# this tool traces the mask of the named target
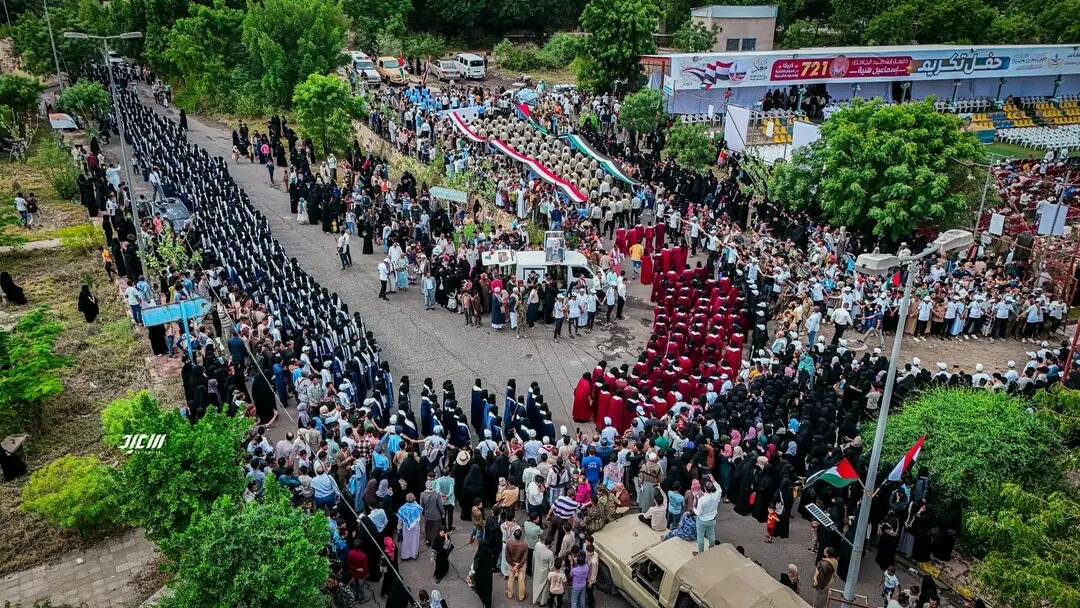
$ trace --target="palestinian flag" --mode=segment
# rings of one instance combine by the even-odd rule
[[[807,487],[819,480],[822,480],[837,488],[842,488],[855,482],[860,482],[860,478],[848,459],[844,458],[838,464],[827,470],[820,471],[806,479],[804,487]]]
[[[906,453],[902,459],[895,466],[888,476],[888,481],[900,481],[903,475],[911,469],[918,457],[927,435],[923,435]]]

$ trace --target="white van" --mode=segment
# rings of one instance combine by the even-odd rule
[[[476,79],[481,80],[486,77],[486,65],[483,58],[478,55],[470,53],[458,53],[454,58],[460,66],[461,73],[465,79]]]
[[[594,292],[603,288],[604,276],[600,268],[589,263],[585,255],[575,251],[563,251],[564,262],[545,262],[546,255],[544,251],[497,251],[484,254],[483,263],[488,266],[498,266],[503,274],[511,274],[518,280],[527,282],[530,274],[535,273],[539,281],[543,281],[547,276],[555,276],[560,290],[564,290],[568,284],[574,283],[581,275]]]

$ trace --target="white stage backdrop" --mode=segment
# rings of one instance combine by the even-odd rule
[[[724,134],[725,144],[728,149],[738,152],[743,150],[746,146],[750,116],[750,109],[741,106],[728,105],[724,123]]]
[[[821,136],[820,128],[815,124],[803,121],[796,121],[793,125],[791,149],[793,151],[817,141]]]

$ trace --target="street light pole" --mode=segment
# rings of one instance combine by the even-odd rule
[[[43,0],[44,14],[50,39],[50,43],[55,65],[58,85],[61,93],[64,91],[64,85],[59,62],[58,53],[56,46],[47,4],[47,0]],[[7,10],[5,0],[5,13]],[[10,26],[10,18],[8,18],[9,24]]]
[[[123,119],[118,100],[119,95],[115,83],[112,64],[109,54],[108,37],[103,37],[104,56],[109,78],[110,92],[113,103],[113,110],[118,127],[122,160],[125,171],[125,176],[127,181],[128,197],[131,206],[137,241],[137,245],[140,251],[145,251],[144,237],[138,210],[138,205],[133,196],[133,182],[130,168],[131,160],[128,156],[126,144],[126,132]]]
[[[119,131],[121,153],[128,190],[128,199],[130,203],[135,226],[136,242],[139,251],[145,251],[145,245],[138,206],[133,197],[132,190],[134,185],[130,169],[130,159],[128,155],[126,144],[126,132],[118,98],[119,94],[116,88],[111,58],[109,54],[109,40],[116,39],[129,39],[142,38],[142,32],[129,32],[112,36],[103,36],[91,35],[80,32],[64,32],[64,38],[101,40],[103,44],[103,57],[109,78],[110,94],[112,101],[113,111]]]
[[[889,365],[876,428],[866,480],[861,501],[848,571],[845,581],[843,596],[846,601],[854,600],[866,538],[873,493],[877,483],[877,473],[880,463],[885,433],[898,367],[903,336],[903,325],[897,327],[893,342]],[[913,288],[917,259],[937,251],[935,247],[909,261],[907,268],[908,274],[905,284],[905,288],[899,311],[899,319],[907,319]]]
[[[903,337],[903,328],[898,326],[892,348],[883,396],[881,401],[878,420],[855,530],[851,555],[843,593],[845,604],[854,600],[867,534],[872,497],[877,485],[877,474],[880,463],[888,416],[895,384]],[[926,250],[916,255],[900,257],[884,254],[865,254],[858,257],[855,270],[879,275],[888,273],[898,266],[906,266],[908,274],[899,311],[899,319],[906,319],[909,309],[917,262],[934,254],[960,249],[974,242],[973,232],[959,230],[951,230],[941,234]]]

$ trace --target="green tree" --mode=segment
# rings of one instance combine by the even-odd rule
[[[100,117],[108,113],[111,101],[108,91],[99,83],[85,80],[81,80],[75,84],[65,89],[58,99],[58,108],[66,112],[74,114],[80,119],[81,126],[92,136],[96,136],[99,130],[98,126]]]
[[[1038,12],[1038,17],[1036,21],[1042,32],[1040,37],[1042,42],[1050,44],[1073,44],[1080,39],[1080,21],[1074,17],[1080,13],[1080,0],[1061,0],[1057,2],[1041,2],[1037,3],[1042,10]]]
[[[666,121],[665,103],[662,94],[654,89],[646,88],[626,96],[620,109],[618,118],[619,124],[636,136],[652,133]]]
[[[100,9],[100,4],[91,0],[67,0],[55,4],[50,2],[49,15],[57,51],[61,61],[61,70],[73,74],[80,73],[91,61],[100,57],[101,46],[99,41],[62,38],[61,33],[67,31],[95,32],[94,22]],[[22,70],[36,76],[55,75],[56,69],[48,27],[42,15],[29,11],[22,14],[15,23],[11,33],[15,52],[20,55]]]
[[[882,458],[895,463],[924,433],[927,438],[920,453],[917,466],[929,468],[937,503],[944,505],[955,499],[966,499],[977,509],[993,507],[1002,483],[1021,483],[1031,491],[1051,491],[1060,481],[1060,457],[1064,451],[1061,438],[1046,421],[1028,413],[1025,404],[1018,399],[1001,392],[966,389],[942,388],[926,392],[904,404],[903,409],[889,417]],[[863,432],[864,437],[874,436],[872,425]]]
[[[1041,33],[1039,28],[1032,16],[1022,12],[1011,12],[996,16],[986,34],[984,42],[992,44],[1032,44],[1040,42]]]
[[[698,53],[707,51],[715,47],[717,31],[716,27],[711,29],[700,22],[691,20],[686,22],[673,34],[672,43],[675,48],[681,52]]]
[[[51,462],[43,468],[35,471],[22,492],[20,509],[39,515],[51,523],[63,528],[76,530],[84,534],[96,527],[116,523],[115,512],[116,481],[113,469],[100,463],[97,457],[66,454]]]
[[[242,40],[251,56],[252,76],[259,81],[260,91],[268,104],[278,107],[288,107],[292,100],[294,88],[312,74],[327,74],[345,63],[346,58],[342,51],[345,42],[346,22],[340,5],[334,0],[264,0],[250,3],[242,28]]]
[[[432,61],[442,58],[446,51],[446,40],[440,36],[434,35],[427,33],[417,33],[411,35],[404,39],[403,44],[403,51],[406,57],[424,59],[430,57]]]
[[[595,87],[604,90],[618,89],[623,90],[637,88],[642,75],[638,62],[640,56],[653,53],[657,50],[653,38],[660,15],[659,7],[651,0],[592,0],[585,8],[581,16],[581,26],[589,35],[584,44],[585,52],[591,62],[584,72]]]
[[[72,200],[78,196],[78,178],[82,173],[82,167],[73,160],[69,148],[60,137],[54,134],[49,135],[40,140],[36,146],[33,154],[29,159],[29,164],[40,171],[45,177],[59,198],[66,200]]]
[[[40,96],[45,87],[35,79],[16,74],[5,74],[0,77],[0,106],[8,107],[10,123],[7,128],[12,132],[18,133],[20,137],[26,137],[29,131],[27,125],[33,121],[37,114]]]
[[[970,44],[982,41],[994,20],[998,15],[998,11],[981,0],[907,0],[902,3],[893,6],[870,19],[864,34],[864,40],[871,44],[947,43]]]
[[[11,330],[0,330],[0,436],[40,423],[42,403],[50,397],[62,393],[64,388],[57,371],[69,364],[69,359],[54,353],[58,337],[63,331],[63,326],[45,306],[41,306],[22,316]]]
[[[781,47],[785,49],[796,49],[827,46],[832,44],[835,37],[823,23],[817,19],[801,19],[795,21],[784,29],[781,35]]]
[[[259,606],[265,608],[291,608],[295,606],[326,605],[321,589],[330,572],[327,559],[320,554],[330,540],[326,517],[320,513],[311,514],[291,506],[286,493],[273,482],[267,482],[265,500],[236,505],[236,498],[221,497],[208,512],[197,514],[188,529],[168,541],[166,553],[178,556],[170,568],[176,576],[169,583],[177,593],[162,602],[163,608],[204,608],[208,606]],[[253,558],[253,548],[260,553]]]
[[[223,1],[219,0],[212,6],[191,4],[191,15],[178,20],[160,34],[164,43],[159,46],[151,45],[146,52],[150,63],[155,69],[169,76],[189,94],[203,104],[231,111],[235,109],[238,98],[244,95],[256,96],[255,87],[244,68],[247,62],[247,51],[237,34],[242,28],[245,15],[244,11],[228,7]],[[233,79],[230,72],[238,68],[242,74],[241,78]]]
[[[312,74],[295,89],[293,103],[295,117],[302,134],[310,138],[320,146],[325,154],[345,148],[353,136],[352,120],[361,120],[367,116],[367,108],[363,97],[353,96],[347,83],[334,76],[324,76]]]
[[[582,52],[584,45],[584,37],[573,33],[561,32],[550,37],[539,52],[542,61],[547,67],[554,68],[566,67]]]
[[[968,208],[967,169],[962,163],[983,161],[986,153],[973,134],[961,131],[959,118],[935,112],[932,98],[917,103],[889,106],[879,100],[855,100],[851,107],[840,110],[821,126],[822,138],[817,142],[796,152],[789,163],[782,164],[774,169],[769,191],[776,200],[794,209],[819,208],[830,222],[894,239],[906,237],[923,224],[941,225],[960,217]]]
[[[142,433],[140,426],[145,419],[156,417],[159,413],[160,407],[157,402],[148,391],[141,391],[126,398],[114,400],[102,411],[102,424],[105,442],[112,447],[119,447],[122,443],[124,436]]]
[[[242,417],[233,417],[210,410],[194,426],[174,411],[165,412],[159,409],[149,412],[133,426],[140,434],[164,434],[167,438],[160,449],[135,451],[128,456],[124,464],[120,481],[122,510],[127,520],[146,529],[151,540],[164,540],[186,529],[194,515],[208,512],[218,497],[239,497],[244,490],[244,480],[241,466],[245,455],[241,442],[249,425]],[[179,556],[169,550],[172,545],[164,544],[162,550],[174,560]]]
[[[342,7],[345,13],[352,21],[356,33],[357,45],[365,50],[378,52],[374,47],[377,34],[384,32],[390,32],[394,35],[399,37],[405,34],[405,22],[413,7],[411,0],[343,0]]]
[[[1004,484],[994,496],[993,508],[972,513],[965,518],[963,543],[973,556],[980,558],[974,565],[973,571],[980,588],[989,592],[996,604],[1016,608],[1080,608],[1080,537],[1076,532],[1080,527],[1080,504],[1064,492],[1031,492],[1017,484]]]
[[[662,152],[665,159],[674,159],[680,166],[697,171],[710,167],[715,163],[719,152],[704,126],[698,124],[680,123],[675,124],[667,130],[667,137]]]

